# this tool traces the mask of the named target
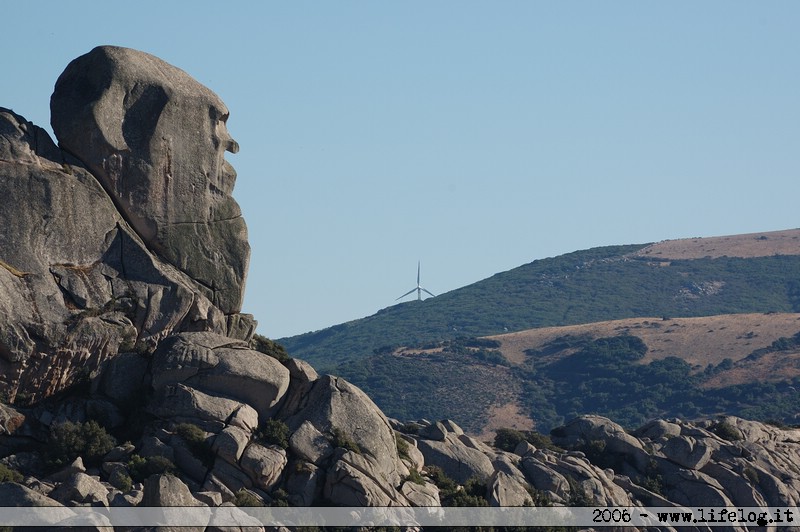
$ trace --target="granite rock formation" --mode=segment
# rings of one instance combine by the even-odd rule
[[[145,53],[114,47],[99,47],[72,62],[57,82],[51,105],[58,147],[44,131],[8,109],[0,109],[0,193],[2,197],[0,245],[0,390],[7,398],[34,402],[52,395],[97,372],[103,362],[122,352],[151,353],[162,339],[177,331],[207,331],[248,341],[256,325],[250,316],[239,314],[249,254],[245,224],[231,195],[236,173],[224,159],[224,151],[238,151],[225,126],[227,111],[218,97],[183,72]]]
[[[81,161],[101,183],[122,215],[150,250],[192,278],[211,301],[226,314],[240,311],[249,256],[246,227],[238,205],[231,195],[237,174],[224,157],[225,152],[237,153],[239,148],[226,129],[229,112],[218,96],[181,70],[151,55],[126,48],[102,46],[72,61],[58,79],[51,100],[51,122],[61,148]]]
[[[631,433],[604,417],[582,416],[544,436],[503,451],[467,435],[453,420],[401,422],[387,418],[364,392],[339,377],[318,374],[308,363],[288,357],[280,347],[255,334],[253,317],[239,313],[248,253],[244,223],[230,194],[235,174],[223,159],[224,150],[237,151],[224,126],[227,111],[218,98],[183,72],[145,53],[103,46],[72,62],[59,80],[52,100],[53,122],[60,148],[40,129],[8,109],[0,108],[0,364],[0,506],[54,506],[65,511],[53,524],[70,524],[72,506],[219,506],[241,504],[380,506],[437,506],[442,504],[648,506],[798,506],[800,498],[800,431],[731,418],[691,423],[678,420],[656,420]]]

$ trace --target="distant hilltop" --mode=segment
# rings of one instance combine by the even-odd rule
[[[384,309],[372,316],[317,331],[278,340],[291,352],[325,369],[333,369],[340,363],[370,356],[376,349],[467,336],[486,336],[543,327],[563,326],[619,319],[659,316],[690,317],[753,312],[800,312],[800,229],[787,230],[715,237],[666,240],[658,243],[599,247],[537,260],[422,302],[411,301]]]
[[[800,229],[787,230],[714,237],[693,238],[666,240],[648,246],[631,254],[632,256],[662,259],[689,259],[731,257],[750,258],[777,255],[800,255]]]

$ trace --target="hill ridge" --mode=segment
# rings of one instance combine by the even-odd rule
[[[750,258],[759,256],[784,255],[800,255],[800,229],[785,230],[710,237],[703,237],[665,240],[647,246],[631,255],[631,257],[639,257],[656,258],[661,260],[674,259],[715,258],[727,256],[731,257]]]
[[[292,355],[304,359],[330,370],[340,363],[369,356],[374,350],[388,346],[467,336],[485,336],[534,328],[647,316],[684,317],[747,312],[800,312],[800,229],[703,239],[680,239],[657,243],[597,247],[533,261],[428,300],[402,303],[381,310],[370,316],[309,333],[278,339]],[[707,256],[711,247],[723,255],[716,257]]]

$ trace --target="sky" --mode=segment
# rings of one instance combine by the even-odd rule
[[[536,260],[591,247],[797,228],[800,193],[800,3],[793,1],[532,1],[277,2],[57,1],[3,2],[1,103],[49,131],[49,99],[56,79],[71,60],[104,43],[148,51],[185,71],[217,93],[231,110],[227,127],[242,149],[226,157],[239,172],[234,193],[248,225],[252,253],[243,311],[256,315],[259,333],[277,339],[372,315],[416,286],[417,262],[421,262],[422,286],[438,295]]]

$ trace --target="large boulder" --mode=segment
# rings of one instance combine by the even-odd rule
[[[55,500],[29,488],[20,484],[12,482],[2,482],[0,485],[0,505],[7,507],[62,507],[63,505]],[[63,517],[65,518],[73,514],[65,510]]]
[[[149,54],[127,48],[100,46],[72,61],[58,79],[51,100],[51,124],[62,148],[82,161],[99,180],[118,206],[123,216],[150,248],[195,280],[209,299],[227,315],[240,311],[249,256],[246,227],[238,205],[232,197],[236,173],[223,157],[226,151],[236,153],[239,147],[226,130],[228,110],[218,96],[183,71]]]
[[[494,469],[491,459],[482,452],[466,445],[458,438],[448,434],[444,441],[418,439],[417,444],[418,448],[424,457],[426,465],[433,465],[442,469],[447,476],[462,484],[472,477],[477,477],[481,482],[485,482],[492,476]]]
[[[192,495],[187,485],[175,476],[167,474],[152,475],[145,480],[143,499],[141,505],[148,507],[196,507],[205,505]],[[158,527],[160,531],[192,532],[196,531],[201,532],[205,530],[205,526],[201,527]],[[158,510],[152,510],[157,515]]]
[[[309,392],[303,396],[303,400],[298,412],[285,421],[293,433],[308,421],[317,432],[324,434],[333,441],[336,434],[356,445],[363,455],[370,457],[370,474],[384,484],[390,486],[399,486],[401,478],[400,472],[405,469],[398,456],[394,432],[383,413],[363,391],[341,378],[325,375],[314,381]]]
[[[72,475],[62,483],[49,494],[50,497],[66,505],[73,505],[76,503],[84,503],[107,506],[109,489],[104,486],[99,480],[86,474],[81,472],[77,472]]]
[[[264,490],[269,491],[273,489],[280,479],[282,473],[287,463],[287,456],[285,450],[272,446],[268,447],[254,442],[247,447],[242,456],[240,462],[242,470],[246,472],[250,477],[255,485]]]
[[[487,496],[490,505],[502,507],[511,506],[531,506],[533,501],[525,486],[512,476],[507,474],[502,471],[495,471],[488,483]]]
[[[144,483],[144,492],[143,505],[151,507],[169,507],[182,506],[186,507],[197,506],[203,506],[203,504],[193,497],[188,487],[179,479],[173,475],[165,474],[159,474],[147,478]]]
[[[416,483],[412,481],[405,481],[399,491],[408,499],[412,506],[423,507],[432,507],[441,506],[438,487],[434,483],[427,481],[420,483]]]
[[[650,460],[650,456],[640,440],[626,432],[624,428],[608,419],[600,416],[592,415],[583,415],[572,420],[565,425],[553,430],[551,434],[552,439],[555,444],[568,449],[577,448],[600,444],[609,461],[616,460],[631,464],[633,468],[641,472],[645,470]]]
[[[681,505],[688,506],[729,507],[734,505],[725,493],[724,488],[715,479],[701,472],[677,467],[673,468],[668,467],[661,470],[666,487],[665,494],[669,500]]]
[[[0,108],[0,226],[4,227],[0,235],[0,389],[13,401],[18,394],[31,403],[54,394],[95,372],[121,351],[151,352],[162,338],[177,330],[205,330],[227,335],[230,319],[206,297],[210,291],[152,251],[128,223],[106,191],[80,161],[60,151],[44,131],[9,110]]]
[[[690,436],[676,436],[667,440],[667,442],[659,449],[668,459],[685,468],[696,470],[702,469],[710,460],[713,448],[704,441]]]
[[[248,341],[254,332],[254,320],[240,312],[249,254],[246,228],[238,206],[231,196],[236,174],[222,155],[239,150],[225,128],[228,111],[218,97],[184,72],[148,54],[124,48],[101,46],[71,62],[58,80],[51,101],[52,122],[59,146],[41,129],[8,109],[0,108],[0,266],[0,391],[13,401],[19,396],[32,403],[48,397],[91,375],[120,352],[151,353],[164,337],[179,331],[210,331]],[[131,386],[123,386],[114,399],[123,403],[131,397]],[[113,384],[104,389],[114,394]]]
[[[289,387],[290,377],[289,370],[274,358],[254,350],[248,349],[245,343],[218,334],[197,332],[175,334],[161,343],[153,356],[153,386],[158,389],[169,384],[182,383],[205,392],[221,394],[237,399],[253,407],[263,421],[268,418]]]
[[[334,461],[327,473],[323,496],[336,505],[345,506],[410,506],[409,501],[389,482],[378,473],[381,467],[376,458],[370,455],[347,451]]]
[[[317,497],[320,490],[319,481],[322,476],[322,471],[316,466],[307,462],[299,461],[291,465],[287,468],[286,489],[288,493],[288,501],[295,506],[311,506]]]
[[[193,422],[197,420],[207,422],[206,426],[213,432],[220,432],[228,425],[232,425],[247,431],[253,431],[258,425],[258,415],[250,406],[226,397],[210,395],[181,384],[166,386],[160,390],[148,407],[149,413],[162,418]]]
[[[250,440],[250,433],[240,428],[233,426],[228,426],[221,431],[214,439],[211,445],[212,450],[222,459],[232,464],[237,464]]]

